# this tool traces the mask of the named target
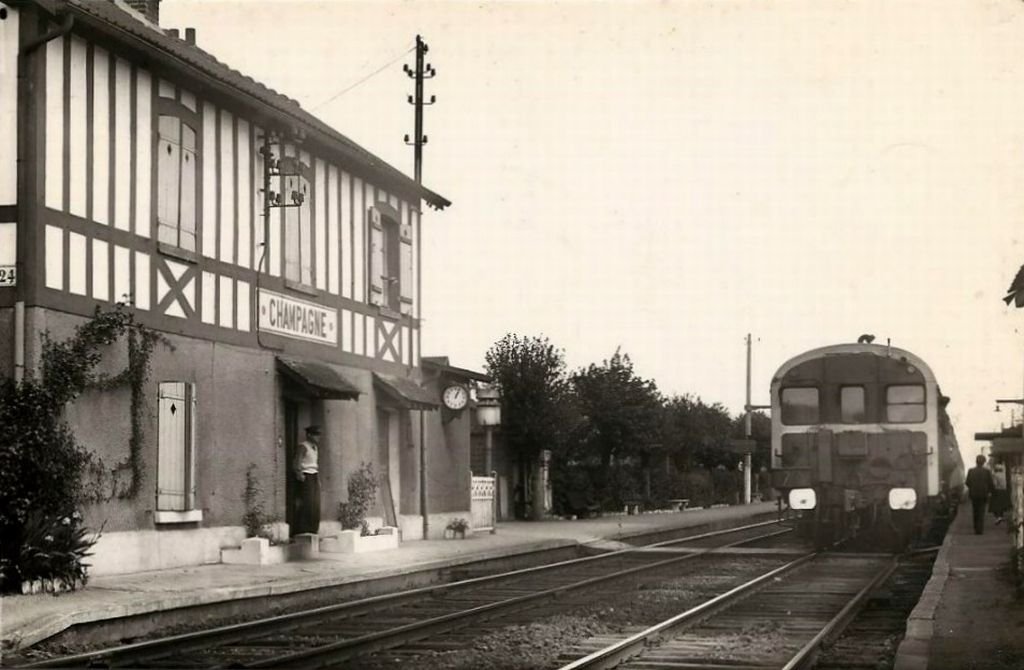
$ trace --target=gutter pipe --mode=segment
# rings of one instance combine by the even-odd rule
[[[74,17],[70,12],[65,12],[60,16],[61,24],[47,32],[32,39],[23,44],[20,51],[22,55],[27,55],[42,45],[54,39],[67,35],[73,28],[75,21]]]

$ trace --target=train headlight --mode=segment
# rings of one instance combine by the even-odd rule
[[[910,488],[894,488],[889,490],[888,499],[890,509],[895,510],[911,510],[916,507],[917,497],[916,489]]]
[[[815,489],[807,488],[798,488],[790,490],[788,499],[790,508],[796,510],[806,510],[815,509],[817,505]]]

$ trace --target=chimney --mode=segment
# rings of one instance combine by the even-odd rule
[[[127,5],[136,11],[144,15],[146,19],[155,25],[159,25],[159,8],[160,0],[124,0]]]
[[[196,43],[196,33],[195,28],[190,28],[185,28],[185,41],[189,44],[194,46]]]

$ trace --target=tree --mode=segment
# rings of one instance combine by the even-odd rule
[[[538,462],[542,450],[559,448],[569,427],[566,420],[568,386],[563,351],[556,347],[544,336],[531,337],[514,334],[507,334],[485,353],[486,371],[495,381],[502,396],[502,434],[504,441],[520,468],[520,482],[527,482],[527,474]],[[539,518],[543,511],[538,503],[534,508],[534,518]],[[535,492],[534,499],[539,500]]]
[[[593,364],[572,374],[571,381],[581,418],[578,438],[586,453],[597,454],[603,464],[609,464],[616,458],[642,457],[652,444],[658,441],[657,431],[661,400],[654,382],[640,378],[635,373],[629,356],[617,350],[613,356],[599,365]]]
[[[612,357],[599,365],[593,364],[573,374],[571,381],[582,423],[578,434],[583,452],[599,456],[602,469],[602,477],[607,483],[609,471],[616,460],[635,459],[643,469],[649,468],[652,451],[660,441],[660,426],[662,399],[654,382],[638,376],[628,355],[616,350]]]
[[[752,468],[755,473],[759,471],[761,467],[770,467],[771,443],[771,419],[762,412],[756,411],[751,413],[751,431],[750,438],[756,442],[755,450],[752,455]],[[741,412],[733,422],[732,435],[736,438],[746,438],[745,417]]]
[[[673,397],[666,402],[662,423],[662,442],[679,469],[710,468],[720,465],[728,465],[733,460],[726,447],[729,439],[733,434],[733,420],[723,406],[718,403],[708,405],[697,396],[687,395]]]

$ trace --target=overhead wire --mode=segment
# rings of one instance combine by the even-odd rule
[[[415,44],[413,41],[408,49],[404,51],[375,70],[347,87],[336,93],[326,100],[311,108],[311,111],[315,111],[330,103],[383,71],[415,50]]]

